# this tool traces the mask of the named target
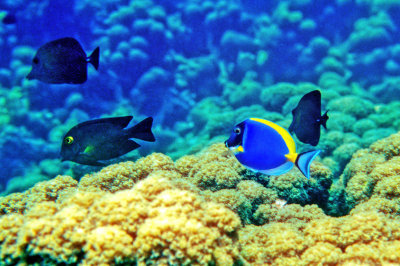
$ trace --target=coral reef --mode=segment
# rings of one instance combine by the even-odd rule
[[[355,206],[375,196],[398,201],[400,195],[397,190],[400,159],[400,152],[399,148],[400,140],[400,133],[397,133],[374,143],[367,149],[360,150],[355,153],[337,183],[332,189],[332,195],[343,194],[349,209],[351,209]]]
[[[251,173],[244,169],[222,143],[214,144],[195,155],[187,155],[175,161],[162,153],[155,153],[135,161],[110,165],[95,173],[85,175],[78,181],[68,176],[58,176],[52,180],[40,182],[26,192],[11,194],[0,199],[0,258],[5,265],[40,262],[49,264],[60,263],[90,265],[111,265],[124,263],[151,264],[200,264],[231,265],[235,263],[262,265],[268,264],[281,265],[293,264],[304,265],[323,263],[332,264],[400,264],[400,257],[397,251],[400,246],[400,197],[397,169],[399,154],[400,133],[373,143],[370,148],[357,151],[341,178],[333,183],[332,172],[319,160],[311,165],[311,179],[304,178],[299,172],[294,170],[284,175],[272,177]],[[342,217],[328,216],[325,212],[332,212],[339,205],[345,205],[352,210]],[[336,215],[341,214],[338,207]]]
[[[73,193],[68,192],[68,187],[58,190],[59,194],[68,193],[68,196],[55,198],[45,198],[40,194],[44,186],[49,192],[54,187],[49,180],[32,188],[30,195],[39,199],[22,210],[10,206],[19,205],[9,201],[9,208],[13,208],[12,213],[0,218],[2,230],[0,242],[4,245],[1,249],[1,258],[7,264],[40,258],[51,263],[109,264],[134,261],[141,265],[147,263],[162,263],[177,264],[197,263],[201,264],[214,262],[220,265],[231,264],[238,259],[238,248],[233,233],[240,227],[240,221],[237,215],[222,205],[204,200],[201,196],[189,191],[180,189],[169,179],[155,172],[144,180],[137,183],[133,189],[127,189],[113,193],[96,191],[92,192],[81,190],[75,181]],[[115,167],[115,179],[121,177],[119,167]],[[53,196],[57,195],[56,189]]]
[[[247,1],[206,0],[178,1],[66,1],[18,1],[6,0],[1,3],[0,19],[12,12],[16,17],[16,24],[0,23],[0,162],[0,216],[0,264],[140,264],[203,264],[230,265],[234,263],[287,265],[340,264],[400,264],[399,213],[400,134],[399,76],[400,72],[399,17],[400,5],[398,1],[369,0],[351,1]],[[291,112],[302,95],[316,89],[322,92],[322,110],[328,110],[327,130],[322,130],[319,144],[320,156],[311,166],[311,179],[307,180],[295,169],[284,175],[270,177],[246,171],[222,144],[235,124],[249,117],[262,117],[287,128],[292,120]],[[154,131],[157,141],[115,160],[103,169],[59,161],[60,141],[71,126],[89,119],[117,115],[133,115],[136,122],[147,116],[154,116]],[[46,84],[26,79],[35,51],[45,42],[67,36],[76,37],[87,52],[98,46],[101,52],[99,72],[89,66],[87,82],[79,86]],[[309,146],[297,142],[299,152],[310,150]]]

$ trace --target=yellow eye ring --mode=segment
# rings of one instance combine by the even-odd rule
[[[74,140],[72,136],[69,136],[64,139],[64,143],[69,145],[73,143]]]

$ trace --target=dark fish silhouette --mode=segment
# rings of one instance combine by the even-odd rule
[[[15,24],[17,21],[15,14],[11,13],[9,13],[2,19],[2,23],[5,24],[9,25],[10,24]]]
[[[320,136],[320,124],[326,129],[326,123],[328,119],[327,111],[321,117],[321,94],[319,90],[314,90],[304,95],[299,102],[296,108],[294,108],[292,112],[293,116],[293,120],[288,130],[295,133],[298,139],[304,143],[310,144],[314,146],[318,144]]]
[[[87,57],[79,42],[73,38],[67,37],[49,42],[40,47],[33,59],[31,72],[28,74],[27,79],[36,79],[46,83],[57,84],[67,83],[72,84],[79,84],[84,83],[87,79],[87,64],[91,63],[97,71],[99,64],[99,47],[96,48],[89,57]]]
[[[79,124],[70,129],[63,139],[61,150],[61,155],[62,161],[68,160],[82,164],[98,166],[106,165],[102,161],[118,157],[140,147],[140,145],[129,138],[135,138],[147,141],[154,142],[155,138],[151,130],[153,118],[149,117],[132,127],[125,129],[131,120],[133,116],[127,116],[123,117],[117,117],[92,120],[85,122]]]

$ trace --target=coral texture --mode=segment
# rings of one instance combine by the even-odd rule
[[[244,170],[222,144],[215,144],[194,155],[185,156],[175,161],[165,155],[156,153],[132,162],[121,163],[109,166],[96,173],[84,176],[79,182],[68,176],[58,176],[52,180],[39,183],[25,193],[17,193],[1,198],[0,237],[0,258],[7,265],[39,261],[47,264],[62,263],[89,265],[109,265],[129,263],[145,264],[205,264],[230,265],[237,263],[256,265],[365,264],[400,264],[400,211],[397,170],[399,133],[372,144],[369,149],[360,150],[346,168],[345,174],[329,189],[333,174],[320,162],[313,163],[309,181],[296,171],[277,177],[259,176]],[[325,206],[330,202],[325,198],[325,204],[309,205],[305,202],[319,193],[337,199],[337,204],[352,204],[356,207],[343,217],[330,217],[323,212],[337,205]],[[359,185],[349,186],[358,175]],[[360,182],[363,178],[370,178],[369,182]],[[366,164],[375,157],[373,164]],[[341,198],[334,195],[346,195]]]
[[[177,188],[174,183],[156,172],[135,185],[133,189],[127,189],[113,193],[97,191],[93,192],[83,191],[79,189],[65,197],[56,201],[49,199],[38,201],[25,209],[24,214],[14,213],[3,216],[0,220],[2,231],[0,238],[2,260],[9,263],[22,262],[28,258],[40,257],[50,263],[80,263],[84,265],[99,265],[135,261],[141,265],[150,263],[165,264],[205,264],[213,262],[222,265],[231,264],[238,259],[238,246],[233,234],[240,227],[240,221],[237,215],[222,205],[206,201],[195,193]],[[117,165],[114,172],[117,179],[120,170]],[[109,171],[103,171],[105,175],[109,175]],[[39,186],[50,187],[45,183]]]

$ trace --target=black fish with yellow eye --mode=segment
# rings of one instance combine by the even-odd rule
[[[315,146],[318,144],[320,137],[320,128],[321,124],[326,130],[326,123],[328,119],[327,110],[321,117],[321,94],[319,90],[314,90],[304,95],[299,102],[296,108],[292,109],[293,118],[292,122],[289,128],[289,132],[294,133],[301,142]]]
[[[130,138],[140,139],[145,141],[154,142],[155,138],[151,130],[153,118],[149,117],[134,126],[130,128],[126,128],[132,119],[132,116],[121,117],[105,118],[87,121],[79,124],[70,129],[63,139],[61,150],[61,158],[63,162],[67,160],[87,165],[100,166],[106,165],[103,161],[118,157],[140,147],[141,146]]]
[[[28,80],[36,79],[46,83],[55,84],[83,84],[87,79],[87,64],[91,63],[97,71],[99,64],[99,47],[96,48],[88,58],[80,44],[76,39],[70,37],[66,37],[49,42],[40,47],[36,53],[32,61],[32,70],[27,76]]]

